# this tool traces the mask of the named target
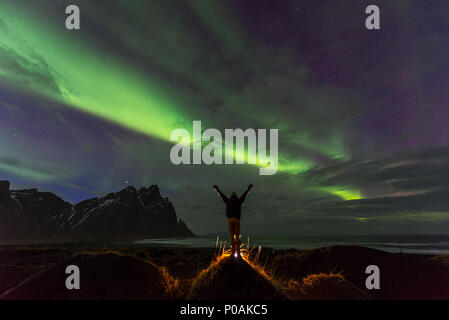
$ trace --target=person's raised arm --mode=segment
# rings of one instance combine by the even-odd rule
[[[253,187],[253,186],[251,183],[248,187],[248,189],[244,192],[240,198],[241,203],[243,203],[245,200],[247,196]]]
[[[214,185],[213,187],[214,189],[223,201],[226,203],[228,202],[228,198],[219,190],[218,186]]]

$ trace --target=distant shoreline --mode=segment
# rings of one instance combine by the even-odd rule
[[[42,243],[31,243],[9,244],[0,244],[0,250],[33,249],[57,249],[62,248],[77,249],[82,248],[88,250],[96,250],[108,247],[113,250],[132,249],[136,250],[143,249],[155,250],[188,251],[218,252],[218,248],[210,246],[204,247],[198,247],[186,245],[166,244],[161,245],[154,243],[137,244],[135,243],[116,243],[97,241],[93,241],[89,242],[64,242]],[[352,247],[359,247],[377,250],[395,255],[429,258],[440,254],[426,253],[390,252],[377,249],[367,246],[360,245]],[[298,253],[317,249],[326,248],[324,247],[319,247],[308,249],[285,248],[281,249],[265,246],[262,250],[283,253],[290,253],[294,252]],[[347,247],[335,245],[334,247]]]
[[[428,255],[449,254],[449,236],[445,235],[430,235],[426,236],[420,235],[414,236],[408,235],[406,236],[343,236],[337,237],[325,236],[321,237],[315,236],[307,236],[289,237],[277,236],[257,237],[249,239],[250,247],[261,245],[264,248],[283,251],[293,250],[300,251],[332,246],[359,246],[378,250],[391,253],[421,255]],[[61,239],[39,240],[15,242],[6,242],[0,243],[0,247],[22,247],[27,246],[32,247],[47,246],[58,247],[56,246],[77,247],[99,247],[104,246],[123,247],[146,248],[167,248],[176,249],[180,248],[197,249],[214,249],[218,239],[218,247],[228,240],[226,235],[220,234],[216,235],[203,235],[192,237],[139,237],[114,240],[77,240]],[[247,240],[243,237],[242,241],[246,247]]]

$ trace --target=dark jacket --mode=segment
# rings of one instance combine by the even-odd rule
[[[237,196],[232,196],[229,198],[224,195],[217,187],[216,191],[219,195],[221,199],[225,202],[226,206],[226,214],[228,218],[235,218],[240,219],[241,217],[241,206],[242,204],[245,200],[250,190],[250,188],[247,189],[239,199]]]

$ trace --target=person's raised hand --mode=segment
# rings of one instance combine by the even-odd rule
[[[253,184],[250,184],[248,187],[248,189],[252,189],[253,188]]]
[[[216,185],[213,186],[214,189],[218,189],[218,186]]]

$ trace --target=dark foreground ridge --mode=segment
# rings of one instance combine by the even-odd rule
[[[111,253],[107,254],[82,254],[56,264],[16,289],[6,296],[6,299],[21,300],[25,299],[38,300],[89,300],[93,299],[120,300],[165,299],[170,298],[170,289],[175,281],[160,268],[150,262],[141,260],[131,256],[123,256]],[[67,275],[65,271],[68,265],[78,266],[80,270],[87,271],[83,273],[82,290],[68,290],[65,286]]]
[[[137,190],[133,187],[128,187],[116,193],[112,193],[100,198],[89,199],[73,205],[49,192],[40,192],[36,189],[16,190],[9,190],[9,181],[0,181],[0,241],[17,242],[27,240],[42,240],[57,239],[71,241],[92,241],[117,240],[147,237],[183,237],[194,236],[187,226],[184,221],[177,219],[175,208],[169,200],[160,195],[159,188],[155,185]]]
[[[235,260],[227,256],[215,257],[216,250],[203,248],[158,248],[136,247],[104,249],[91,247],[86,251],[83,247],[35,247],[5,247],[0,249],[0,299],[97,299],[101,300],[120,299],[143,299],[154,300],[169,299],[186,300],[327,300],[416,299],[449,299],[449,267],[446,256],[422,256],[393,254],[362,247],[331,247],[304,251],[263,249],[258,260]],[[380,290],[368,290],[365,286],[365,269],[368,264],[377,264],[380,269]],[[68,265],[77,265],[80,270],[80,290],[66,290],[65,283],[68,276],[65,272]]]
[[[243,259],[236,259],[231,256],[228,256],[218,261],[212,262],[210,266],[196,277],[193,282],[187,297],[190,300],[234,300],[282,300],[287,299],[275,282],[255,268]]]

